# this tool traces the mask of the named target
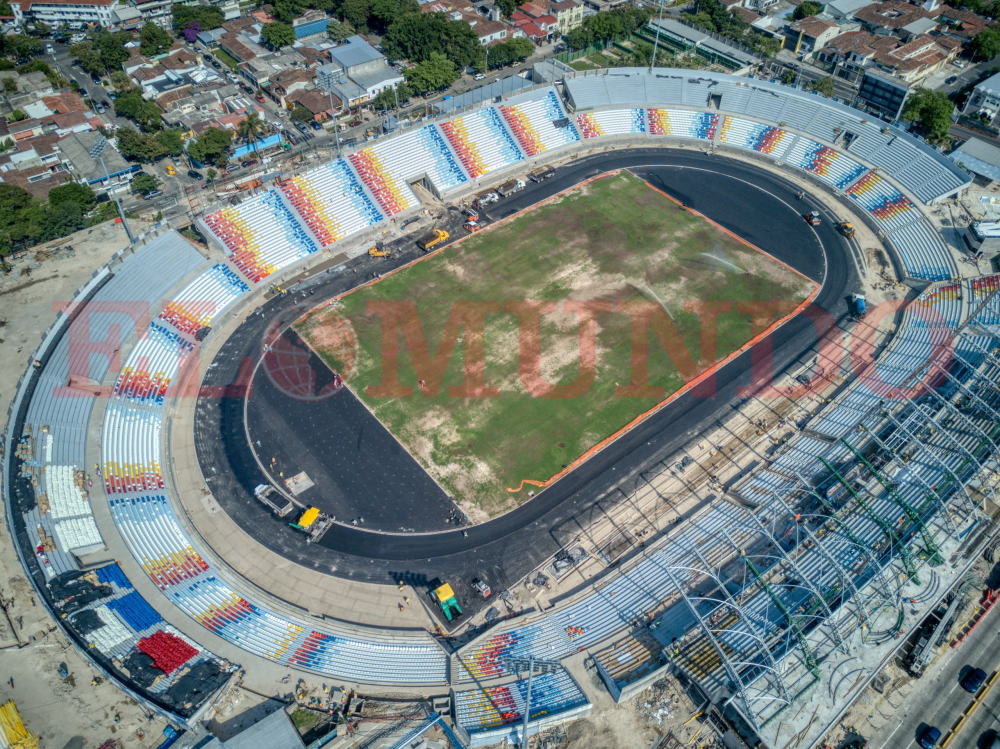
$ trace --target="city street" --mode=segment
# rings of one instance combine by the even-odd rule
[[[945,647],[923,677],[917,681],[896,716],[888,722],[882,731],[869,739],[869,749],[905,749],[918,746],[917,738],[929,724],[941,730],[943,740],[962,714],[973,701],[974,696],[963,689],[959,681],[971,670],[978,667],[991,674],[1000,667],[1000,617],[991,610],[963,643],[954,649]],[[953,737],[947,745],[948,749],[968,749],[986,746],[1000,726],[1000,687],[994,686],[972,717],[964,723],[959,733]]]

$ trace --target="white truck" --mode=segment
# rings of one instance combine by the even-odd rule
[[[500,196],[505,198],[512,194],[522,190],[526,186],[524,181],[519,179],[512,179],[500,185],[496,191]]]
[[[266,506],[279,517],[284,517],[290,514],[295,508],[292,502],[282,495],[277,492],[272,486],[265,484],[258,484],[255,488],[254,495],[258,500]]]

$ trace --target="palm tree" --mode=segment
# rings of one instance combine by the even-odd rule
[[[240,122],[238,129],[238,134],[246,140],[248,144],[252,144],[255,156],[257,152],[257,141],[259,137],[264,131],[267,123],[254,111],[249,112],[244,120]]]

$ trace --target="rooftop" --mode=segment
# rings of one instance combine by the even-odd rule
[[[872,25],[892,29],[900,29],[920,19],[927,17],[932,14],[919,6],[897,0],[890,0],[887,2],[875,3],[862,8],[854,12],[855,17]]]
[[[74,133],[59,141],[57,147],[65,159],[72,163],[75,168],[75,176],[88,183],[98,181],[105,178],[104,170],[99,161],[92,158],[89,153],[90,149],[98,139],[104,137],[97,133]],[[112,176],[130,171],[131,167],[119,153],[116,149],[107,146],[101,154],[108,173]]]
[[[381,87],[395,81],[402,82],[403,76],[395,70],[387,66],[383,66],[378,68],[357,73],[350,75],[351,79],[362,88],[369,89]]]
[[[994,180],[1000,180],[1000,148],[977,138],[970,138],[949,155],[955,162],[976,173]]]
[[[329,50],[331,59],[344,68],[348,68],[383,59],[383,55],[359,36],[355,35],[347,39],[345,43]]]
[[[837,24],[817,16],[811,16],[802,19],[792,24],[791,28],[798,30],[811,37],[815,37],[832,28],[836,28]]]

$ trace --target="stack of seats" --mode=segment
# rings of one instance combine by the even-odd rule
[[[179,609],[217,635],[258,656],[284,665],[294,665],[343,678],[367,681],[410,683],[440,683],[446,679],[446,656],[425,633],[401,633],[343,634],[313,630],[247,600],[221,578],[217,570],[195,551],[189,538],[181,527],[166,497],[158,495],[111,499],[111,516],[134,557],[141,563],[151,578]]]
[[[371,163],[378,165],[380,177],[393,194],[398,194],[405,198],[406,207],[413,207],[418,201],[407,183],[425,174],[439,194],[443,194],[467,182],[468,178],[436,126],[428,125],[397,137],[383,139],[359,154],[362,160],[367,156]]]
[[[497,111],[492,107],[487,107],[464,116],[442,123],[440,127],[468,174],[474,179],[495,170],[504,168],[525,159],[513,138],[506,129]]]
[[[578,114],[576,118],[578,127],[585,139],[615,135],[642,134],[646,132],[643,110],[638,108],[624,109],[603,110]]]
[[[204,219],[205,224],[212,232],[229,250],[231,260],[250,281],[256,283],[289,264],[319,250],[315,242],[283,203],[276,190],[271,189],[247,199],[237,207],[227,207],[208,215]]]
[[[922,218],[918,219],[892,231],[888,236],[901,256],[906,267],[907,274],[914,278],[932,281],[944,281],[958,277],[958,270],[953,256],[942,240],[938,231]]]
[[[47,465],[44,478],[45,490],[48,501],[56,541],[63,551],[72,551],[104,543],[93,516],[91,507],[84,490],[78,483],[74,467],[65,465]]]
[[[284,182],[279,187],[324,247],[384,220],[384,216],[370,199],[345,159],[337,159]]]
[[[649,134],[655,136],[667,136],[714,140],[721,115],[684,110],[648,109],[647,116],[649,123]]]
[[[781,159],[791,143],[792,138],[785,130],[739,118],[725,116],[719,135],[719,142],[743,148],[750,149]]]
[[[810,172],[837,189],[844,190],[868,170],[856,161],[829,147],[808,139],[800,137],[788,153],[785,161],[798,168]]]
[[[171,331],[154,322],[145,337],[140,339],[131,353],[117,380],[112,392],[112,399],[130,401],[134,403],[154,407],[162,406],[170,384],[194,349],[194,344]]]
[[[523,151],[529,157],[580,141],[579,137],[563,111],[555,92],[551,89],[541,98],[508,105],[499,104],[499,109],[520,144]],[[556,122],[562,123],[557,127]]]
[[[199,653],[199,649],[192,646],[183,639],[172,633],[160,630],[148,637],[142,639],[136,644],[137,649],[151,657],[155,667],[168,674],[178,669]]]
[[[200,329],[209,325],[216,316],[239,296],[249,290],[249,286],[237,275],[223,264],[216,264],[200,275],[186,287],[172,300],[166,304],[158,317],[169,323],[182,333],[193,335]]]
[[[919,213],[910,201],[884,179],[872,171],[868,171],[846,189],[846,193],[863,207],[881,224],[890,230],[904,226],[919,217]]]

